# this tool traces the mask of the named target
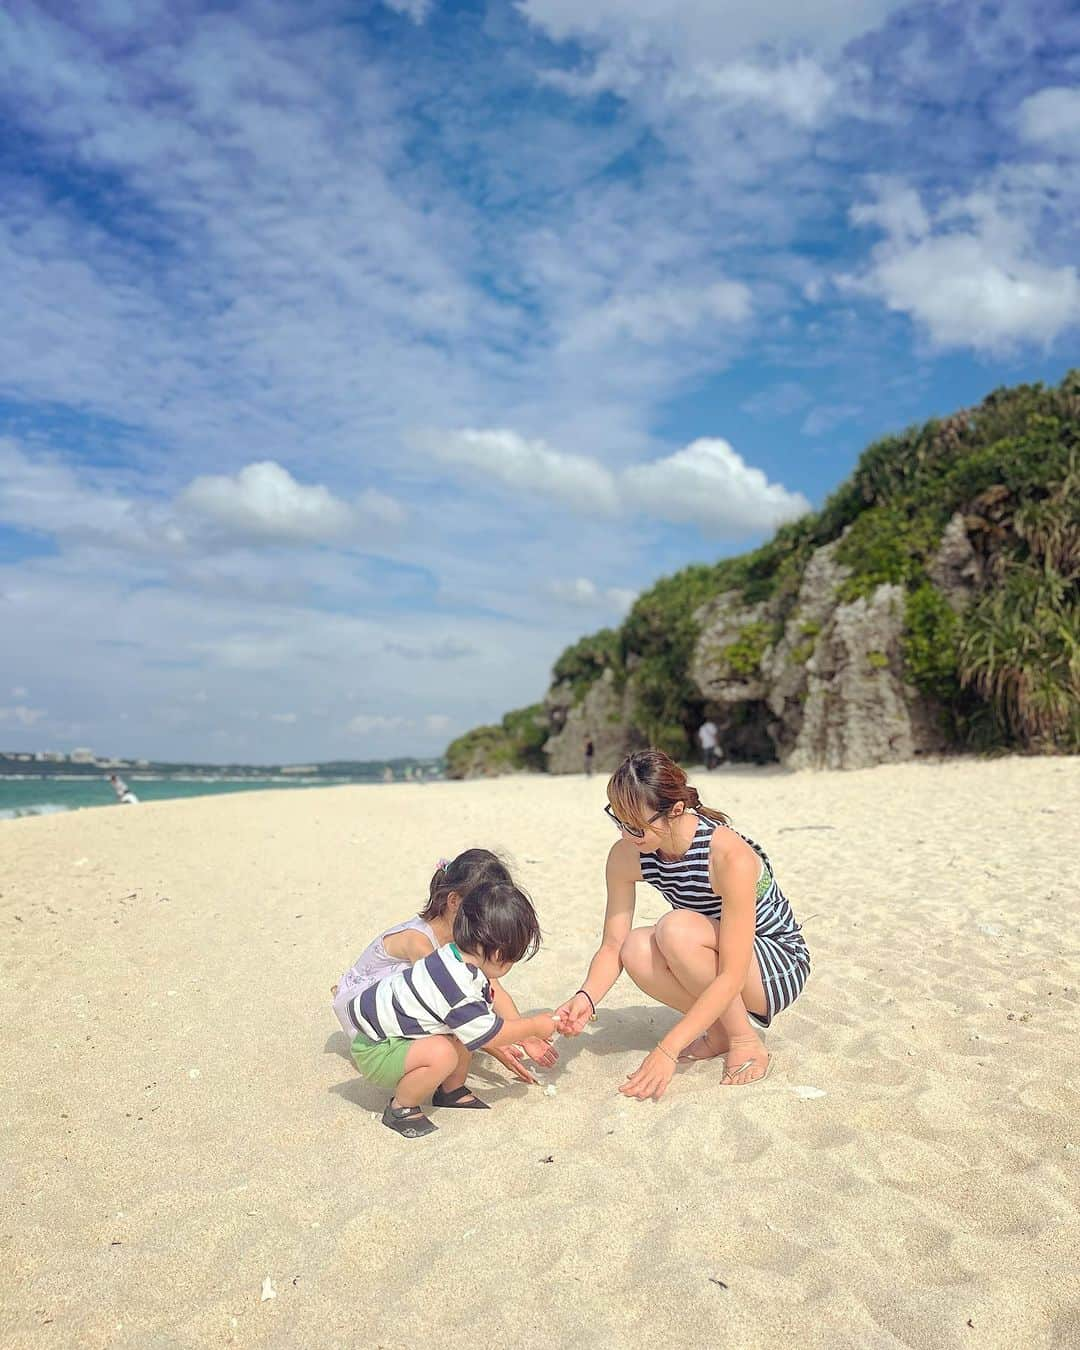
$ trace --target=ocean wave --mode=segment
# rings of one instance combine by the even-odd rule
[[[65,812],[76,808],[60,803],[44,802],[8,808],[0,807],[0,820],[43,815]]]

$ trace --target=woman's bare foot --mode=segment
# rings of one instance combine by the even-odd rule
[[[728,1050],[725,1071],[722,1078],[723,1086],[742,1086],[761,1080],[769,1071],[770,1057],[761,1041],[755,1036],[733,1039]]]
[[[695,1062],[724,1056],[728,1051],[728,1038],[719,1025],[714,1025],[685,1048],[678,1057],[680,1062]]]

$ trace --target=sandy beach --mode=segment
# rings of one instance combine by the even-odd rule
[[[1008,759],[905,765],[837,775],[729,768],[691,780],[767,848],[805,930],[815,966],[804,996],[767,1033],[775,1068],[764,1085],[724,1089],[715,1064],[681,1068],[662,1103],[626,1102],[615,1090],[675,1017],[620,979],[586,1036],[561,1043],[561,1065],[530,1089],[481,1056],[472,1081],[495,1107],[490,1113],[436,1112],[437,1135],[407,1143],[378,1123],[385,1096],[358,1077],[329,1006],[328,987],[378,929],[418,908],[437,858],[476,844],[503,850],[538,904],[546,946],[506,981],[522,1010],[555,1006],[577,988],[600,931],[604,856],[615,835],[601,814],[605,778],[543,778],[249,794],[11,821],[0,825],[4,1122],[0,1342],[6,1347],[360,1346],[629,1347],[1063,1347],[1080,1343],[1080,906],[1080,773],[1075,759]],[[639,886],[639,923],[663,913],[662,897]]]

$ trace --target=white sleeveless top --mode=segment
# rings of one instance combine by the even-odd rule
[[[384,938],[410,929],[420,932],[430,941],[434,950],[439,948],[439,941],[430,925],[417,915],[408,921],[395,925],[381,933],[364,951],[349,970],[342,975],[333,1003],[334,1011],[343,1029],[351,1041],[356,1033],[347,1011],[347,1006],[363,989],[413,964],[408,961],[392,956],[384,947]]]

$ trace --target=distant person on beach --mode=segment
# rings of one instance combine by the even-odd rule
[[[418,915],[392,926],[376,937],[332,988],[334,1012],[351,1042],[358,1031],[350,1006],[363,989],[401,971],[453,941],[453,923],[462,902],[478,884],[495,881],[514,887],[509,869],[496,854],[486,849],[472,848],[452,860],[440,859],[430,882],[427,904]],[[559,1059],[558,1052],[543,1038],[526,1036],[522,1042],[482,1047],[521,1080],[532,1085],[537,1081],[524,1062],[526,1058],[547,1069]],[[521,1017],[512,997],[496,980],[492,980],[496,1011],[508,1022]]]
[[[480,1048],[500,1048],[525,1040],[549,1040],[559,1028],[559,1015],[547,1012],[528,1017],[503,1018],[496,1005],[495,984],[519,961],[531,957],[539,948],[542,934],[530,899],[510,882],[491,880],[478,883],[461,900],[453,920],[453,940],[402,970],[366,987],[348,1003],[347,1010],[356,1027],[351,1053],[362,1076],[392,1093],[381,1118],[384,1125],[407,1138],[423,1137],[438,1128],[422,1111],[420,1103],[430,1096],[436,1108],[489,1109],[465,1084],[473,1053]]]
[[[124,781],[116,773],[108,775],[108,780],[114,791],[120,804],[138,804],[138,798],[128,787]]]
[[[704,806],[682,769],[658,749],[631,753],[608,782],[606,812],[621,834],[606,858],[607,903],[602,940],[580,989],[560,1007],[562,1033],[572,1037],[581,1033],[624,968],[643,992],[683,1014],[618,1091],[633,1098],[661,1098],[678,1064],[714,1058],[723,1059],[722,1084],[741,1086],[765,1078],[772,1061],[755,1029],[764,1028],[800,995],[810,970],[808,949],[766,854],[756,843],[733,830],[725,813]],[[653,924],[632,929],[636,884],[644,881],[659,889],[673,909]]]
[[[718,730],[716,724],[709,717],[698,729],[698,737],[703,753],[703,762],[706,770],[711,771],[719,761],[720,757],[718,749]]]
[[[591,736],[587,735],[584,741],[584,769],[586,776],[591,776],[593,771],[595,748],[594,742]]]

